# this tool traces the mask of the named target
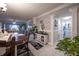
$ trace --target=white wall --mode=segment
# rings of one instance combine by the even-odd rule
[[[49,11],[49,12],[34,18],[33,20],[33,24],[34,23],[38,26],[39,32],[40,30],[40,20],[43,20],[45,25],[45,30],[43,30],[49,33],[49,43],[52,44],[53,44],[54,38],[54,30],[53,26],[54,28],[53,24],[54,26],[53,20],[54,22],[54,18],[52,17],[54,17],[54,13],[61,10],[62,9],[68,7],[70,7],[70,5],[64,5],[62,6],[61,6],[56,9],[53,10],[55,11]],[[77,35],[76,34],[76,31],[77,27],[73,28],[75,27],[72,27],[72,29],[73,35],[71,36]],[[77,21],[73,20],[73,24],[72,22],[73,25],[71,26],[76,26],[78,25],[74,25],[76,22]],[[75,14],[74,16],[74,14],[71,15],[75,17],[72,19],[77,19],[76,18],[75,16],[77,15]],[[74,11],[73,13],[75,13]],[[74,32],[75,32],[75,33],[74,34]],[[74,22],[75,22],[75,23],[74,23]]]
[[[42,19],[45,27],[44,31],[48,33],[49,34],[49,38],[52,36],[50,36],[51,34],[51,16],[50,15],[46,15],[46,16],[38,18],[35,19],[34,17],[33,23],[36,24],[37,27],[40,32],[41,30],[40,22]],[[49,41],[50,41],[51,40],[49,40]]]
[[[72,37],[73,37],[77,36],[77,8],[72,8]]]
[[[39,25],[39,21],[42,19],[44,20],[45,26],[46,28],[45,28],[45,31],[47,31],[49,33],[49,44],[51,45],[50,48],[49,45],[48,46],[47,48],[45,48],[47,46],[43,47],[44,49],[42,50],[42,53],[40,53],[41,51],[39,53],[37,52],[36,56],[37,55],[40,54],[40,55],[46,55],[47,53],[48,55],[55,55],[55,56],[58,55],[59,56],[59,55],[65,55],[62,52],[58,51],[58,50],[54,49],[56,46],[57,43],[55,43],[54,39],[55,40],[54,36],[55,37],[55,33],[54,33],[54,26],[53,26],[54,25],[54,15],[55,13],[52,12],[47,15],[47,14],[46,15],[45,14],[43,16],[42,15],[38,17],[34,17],[33,22],[34,24],[36,24],[38,27],[39,30],[40,30],[40,25]],[[73,17],[72,17],[73,19],[72,19],[72,37],[76,36],[78,34],[79,35],[79,9],[76,8],[76,7],[73,6],[71,7],[71,6],[69,7],[71,10],[70,10],[72,12],[72,15]],[[45,51],[45,54],[43,54],[43,51]],[[54,11],[54,12],[57,12],[57,11]],[[48,49],[45,51],[45,49]],[[52,52],[52,54],[49,53]],[[59,13],[60,15],[61,13]],[[60,11],[60,10],[57,10]],[[35,52],[35,51],[32,51]],[[46,52],[46,51],[48,51]],[[51,51],[49,52],[49,51]],[[65,8],[65,7],[64,7]],[[73,7],[74,7],[74,8]],[[62,9],[62,8],[61,8]],[[32,49],[33,50],[33,49]],[[51,50],[50,50],[51,49]]]
[[[77,35],[79,35],[79,9],[78,7],[77,14],[78,12],[77,17],[78,15],[77,24]]]

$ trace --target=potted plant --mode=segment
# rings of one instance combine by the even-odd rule
[[[57,49],[64,52],[64,54],[71,56],[79,56],[79,36],[74,37],[73,39],[67,38],[62,39],[64,40],[59,40],[59,42],[57,44],[57,48],[55,49]]]
[[[48,33],[43,31],[38,31],[38,34],[48,35]]]

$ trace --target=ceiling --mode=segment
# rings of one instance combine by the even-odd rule
[[[59,3],[6,3],[7,5],[7,9],[9,9],[5,12],[7,13],[1,14],[0,15],[0,21],[13,21],[13,19],[22,20],[22,21],[25,20],[32,19],[32,18],[40,15],[55,8],[63,4]]]
[[[57,18],[65,17],[73,15],[72,14],[72,10],[71,12],[70,6],[69,8],[65,8],[58,11],[54,13],[54,17]]]

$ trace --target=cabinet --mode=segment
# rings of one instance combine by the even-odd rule
[[[36,39],[35,40],[41,44],[44,45],[48,44],[49,39],[48,36],[49,35],[40,34],[36,34]]]

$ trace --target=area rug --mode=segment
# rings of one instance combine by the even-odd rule
[[[22,45],[20,46],[18,46],[17,49],[17,56],[34,56],[32,52],[31,52],[29,48],[27,48]]]
[[[30,41],[31,45],[37,50],[38,50],[44,46],[39,43],[34,41]]]

